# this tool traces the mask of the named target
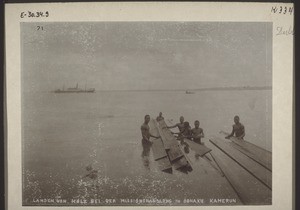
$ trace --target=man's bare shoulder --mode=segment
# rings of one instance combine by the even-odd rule
[[[142,130],[149,129],[149,126],[145,124],[142,124],[141,127]]]

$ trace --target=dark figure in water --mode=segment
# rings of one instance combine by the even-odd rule
[[[182,115],[179,120],[180,122],[172,126],[167,126],[167,128],[173,128],[178,127],[180,133],[181,132],[184,130],[184,118]]]
[[[157,116],[156,120],[159,121],[164,120],[164,116],[163,118],[162,113],[161,111],[159,114],[159,116]]]
[[[191,131],[193,141],[199,144],[203,143],[201,142],[201,138],[204,138],[204,134],[203,129],[198,126],[200,126],[200,122],[197,120],[194,122],[195,128],[194,127]]]
[[[180,132],[180,136],[181,134],[183,138],[186,138],[191,139],[192,135],[191,126],[190,128],[189,122],[185,121],[187,122],[184,122],[184,129]]]
[[[147,158],[149,156],[150,149],[152,144],[152,140],[151,142],[150,137],[156,138],[156,139],[160,137],[152,136],[154,135],[150,134],[150,129],[148,124],[150,120],[150,116],[149,115],[145,115],[144,120],[144,122],[141,127],[142,139],[142,143],[143,149],[142,156],[143,158]],[[147,159],[146,162],[148,163],[149,160]]]
[[[245,129],[243,124],[239,122],[241,121],[240,120],[239,116],[235,116],[234,119],[235,124],[233,125],[233,129],[231,133],[231,134],[224,138],[228,139],[233,136],[235,135],[235,137],[241,140],[243,140],[243,139],[245,135]]]
[[[182,129],[183,130],[177,133],[173,133],[172,131],[172,134],[178,134],[178,138],[177,139],[181,141],[179,142],[183,145],[185,142],[184,143],[184,138],[186,138],[191,139],[192,135],[191,130],[191,126],[190,128],[189,122],[185,121],[187,122],[184,122],[184,128]]]

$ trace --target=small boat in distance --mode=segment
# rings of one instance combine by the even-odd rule
[[[191,91],[187,90],[186,90],[186,94],[193,94],[196,93]]]
[[[79,88],[78,83],[77,83],[76,87],[73,87],[65,89],[63,85],[63,88],[61,89],[57,89],[53,92],[58,93],[91,93],[95,92],[95,88],[88,88],[88,90],[85,86],[85,89],[83,89]]]

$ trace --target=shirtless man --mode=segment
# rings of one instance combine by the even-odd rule
[[[194,123],[195,126],[196,127],[191,130],[192,136],[193,141],[199,144],[203,144],[201,142],[201,138],[204,138],[204,134],[203,129],[199,127],[200,125],[200,123],[197,119]]]
[[[245,129],[243,124],[241,123],[240,122],[239,116],[235,116],[234,119],[235,124],[233,125],[233,129],[230,135],[229,135],[224,138],[228,139],[233,136],[234,136],[235,133],[235,137],[240,140],[244,140],[243,139],[245,135]]]
[[[180,133],[181,132],[184,130],[184,118],[182,115],[180,118],[180,122],[172,126],[167,126],[167,128],[173,128],[178,127]]]
[[[164,120],[164,117],[162,116],[162,112],[160,112],[158,117],[156,119],[157,121]]]
[[[142,157],[150,156],[149,155],[150,149],[152,144],[152,140],[151,142],[150,137],[152,137],[158,139],[159,137],[154,136],[151,134],[150,133],[150,129],[148,124],[150,120],[150,116],[149,115],[145,115],[144,120],[144,122],[141,127],[142,139],[142,144],[143,148]]]

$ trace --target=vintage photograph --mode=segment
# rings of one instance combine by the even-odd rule
[[[272,205],[272,59],[273,27],[272,22],[223,22],[153,21],[51,22],[20,22],[21,67],[22,206],[191,206]]]

